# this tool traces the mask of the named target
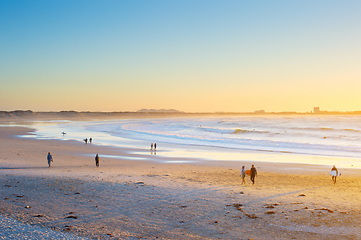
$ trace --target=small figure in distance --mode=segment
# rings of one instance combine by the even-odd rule
[[[49,168],[51,168],[51,162],[53,162],[53,160],[52,156],[50,152],[48,152],[47,159]]]
[[[156,152],[156,143],[154,143],[154,149]]]
[[[338,175],[338,170],[335,166],[334,164],[331,170],[332,171],[336,171],[336,175],[334,176],[332,176],[332,181],[333,179],[334,184],[336,184],[336,179]]]
[[[254,166],[253,164],[251,168],[250,171],[251,169],[251,174],[250,179],[252,182],[254,186],[255,178],[257,175],[257,171],[255,167]]]
[[[99,167],[99,158],[98,154],[96,154],[95,159],[96,167]]]
[[[92,142],[92,138],[89,139],[90,145]]]
[[[87,144],[88,140],[87,138],[83,140],[85,141],[84,142]]]
[[[246,169],[245,171],[245,166],[242,166],[241,172],[240,173],[242,180],[242,181],[241,185],[245,184],[246,185],[245,179],[246,173],[245,174]]]
[[[152,152],[153,148],[153,143],[151,143],[150,151],[151,150]]]

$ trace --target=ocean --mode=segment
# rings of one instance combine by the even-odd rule
[[[310,164],[337,164],[346,167],[361,167],[361,116],[286,115],[288,116],[267,115],[249,116],[235,117],[175,118],[140,119],[118,120],[88,121],[65,121],[35,122],[30,126],[36,129],[34,137],[44,139],[58,139],[83,141],[84,138],[93,138],[93,144],[123,147],[150,149],[150,143],[157,143],[157,155],[171,157],[195,157],[210,160],[224,160],[273,161],[305,163]],[[254,154],[259,157],[250,157]],[[63,136],[61,132],[67,132]],[[242,157],[242,153],[246,158]]]

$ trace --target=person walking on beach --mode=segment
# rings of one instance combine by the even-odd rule
[[[96,167],[99,167],[99,158],[98,154],[96,154],[95,159]]]
[[[87,138],[83,140],[85,141],[86,145],[88,141],[88,139]]]
[[[150,151],[151,150],[152,152],[153,148],[153,143],[151,143]]]
[[[89,139],[90,145],[92,142],[92,138]]]
[[[48,152],[47,159],[49,168],[51,168],[51,162],[53,162],[53,160],[52,156],[50,152]]]
[[[156,152],[156,143],[154,143],[154,149]]]
[[[250,179],[252,182],[254,186],[255,178],[257,175],[257,171],[255,167],[254,166],[253,164],[251,168],[250,171],[251,169],[251,174]]]
[[[336,175],[334,176],[332,176],[332,181],[333,179],[334,184],[336,184],[336,179],[338,175],[338,170],[335,166],[334,164],[331,170],[332,171],[336,171]]]
[[[246,169],[245,171],[245,166],[242,166],[241,172],[240,173],[242,180],[242,181],[241,185],[245,184],[246,185],[245,179],[246,173],[245,174]]]

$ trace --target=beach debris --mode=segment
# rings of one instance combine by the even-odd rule
[[[143,186],[145,185],[145,183],[141,181],[137,182],[135,184]]]
[[[264,213],[266,214],[275,214],[275,212],[270,210],[266,212]]]
[[[304,204],[299,202],[293,202],[295,203],[290,203],[293,204]]]
[[[184,223],[184,221],[180,221],[179,223]]]
[[[244,205],[240,204],[237,203],[232,205],[236,208],[238,208]]]
[[[21,198],[25,196],[23,195],[19,195],[15,197]]]
[[[65,217],[67,218],[71,218],[76,219],[79,217],[71,215],[69,216]]]
[[[68,214],[70,215],[76,213],[74,212],[69,212]]]
[[[304,197],[307,195],[303,194],[298,195]]]
[[[39,217],[37,218],[41,217],[45,217],[43,215],[39,214],[37,215],[32,216],[35,217]]]
[[[64,228],[71,228],[73,226],[69,225],[65,225]]]
[[[184,205],[180,205],[181,208],[186,208],[188,206]]]
[[[263,208],[274,208],[274,206],[272,205],[268,205]]]
[[[11,198],[5,197],[4,200],[9,200]]]
[[[244,194],[244,192],[242,191],[238,194]]]
[[[218,221],[214,221],[214,223],[218,223]]]
[[[244,214],[249,218],[254,219],[259,218],[254,214]]]
[[[32,207],[29,206],[25,206],[25,208],[27,208],[28,209]]]
[[[4,185],[7,187],[11,188],[13,186],[9,185]]]
[[[77,194],[81,194],[79,192],[75,192],[77,193],[73,193],[77,195]]]
[[[321,208],[317,209],[314,210],[324,211],[327,211],[331,213],[335,212],[334,211],[330,209],[326,208]]]

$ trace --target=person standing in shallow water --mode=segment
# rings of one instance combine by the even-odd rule
[[[336,182],[336,179],[338,175],[338,170],[335,166],[334,164],[331,170],[332,171],[336,171],[336,176],[332,176],[332,179],[335,185]]]
[[[48,152],[47,158],[49,169],[51,166],[51,162],[53,162],[53,160],[52,156],[50,152]]]
[[[151,143],[150,151],[151,150],[153,150],[153,143]]]
[[[245,174],[246,169],[245,171],[245,166],[242,166],[241,172],[240,173],[242,180],[242,181],[241,185],[245,184],[246,185],[245,179],[246,173]]]
[[[250,171],[251,169],[251,174],[250,179],[252,182],[254,186],[255,178],[257,175],[257,171],[255,167],[254,166],[253,164],[251,168]]]
[[[154,150],[156,150],[156,146],[157,146],[155,142],[154,144]]]
[[[96,167],[99,167],[99,158],[98,154],[96,154],[95,159]]]

